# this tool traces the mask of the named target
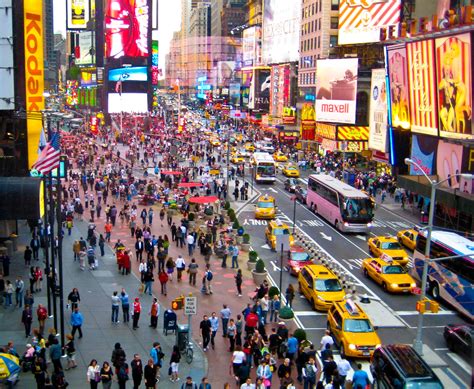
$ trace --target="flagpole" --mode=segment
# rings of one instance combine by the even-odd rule
[[[46,174],[43,178],[43,188],[44,214],[43,216],[44,220],[43,224],[44,236],[45,240],[44,241],[45,245],[44,249],[45,261],[46,268],[49,272],[50,265],[49,254],[48,248],[49,249],[47,230],[49,212],[48,209],[48,200],[47,178]],[[51,315],[51,297],[50,280],[48,276],[46,280],[47,292],[47,305],[48,315]],[[49,118],[47,115],[47,122],[45,123],[43,118],[43,134],[44,132],[44,126],[46,123],[49,132]]]

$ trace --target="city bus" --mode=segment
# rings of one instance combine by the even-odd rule
[[[367,233],[372,225],[372,221],[374,216],[374,208],[369,196],[349,185],[331,176],[322,174],[308,176],[308,181],[306,203],[309,209],[321,216],[336,227],[340,232],[346,232]]]
[[[253,168],[253,177],[256,183],[267,183],[273,184],[276,179],[276,169],[275,162],[271,154],[264,152],[254,152],[251,161]]]
[[[434,299],[445,301],[461,314],[466,317],[472,322],[474,319],[474,242],[456,233],[447,231],[433,230],[431,236],[430,253],[429,257],[432,259],[449,257],[454,256],[460,256],[462,257],[436,261],[430,261],[428,265],[428,273],[427,286],[430,293]],[[413,266],[411,270],[412,275],[419,280],[421,280],[425,255],[426,239],[427,230],[421,230],[418,234],[413,259]]]

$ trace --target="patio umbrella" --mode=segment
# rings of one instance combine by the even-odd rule
[[[191,203],[202,204],[207,204],[214,203],[220,200],[219,199],[219,198],[215,196],[199,196],[197,197],[192,197],[187,200]]]
[[[19,373],[20,369],[19,360],[20,359],[15,356],[7,353],[0,353],[0,378],[1,380],[6,379],[15,374]]]
[[[179,183],[178,186],[180,188],[184,188],[201,187],[202,185],[202,183],[198,182],[182,182],[184,183]]]

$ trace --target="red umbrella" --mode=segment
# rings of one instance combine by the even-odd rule
[[[198,182],[183,182],[178,184],[178,187],[183,188],[201,187],[202,185],[202,183]]]
[[[184,173],[180,171],[173,171],[163,170],[159,173],[165,175],[181,175]]]
[[[201,196],[199,197],[192,197],[188,200],[190,203],[205,204],[213,203],[219,201],[219,198],[215,196]]]

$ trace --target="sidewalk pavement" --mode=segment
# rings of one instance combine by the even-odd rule
[[[98,252],[99,268],[94,271],[80,271],[78,262],[73,261],[72,245],[74,240],[87,235],[87,222],[76,221],[71,236],[66,235],[63,241],[64,291],[65,304],[72,287],[78,287],[81,297],[80,310],[84,316],[83,338],[75,340],[77,368],[65,372],[70,388],[81,388],[88,384],[86,380],[87,367],[92,359],[96,359],[100,365],[105,361],[110,361],[114,344],[119,341],[126,353],[128,364],[133,358],[133,354],[138,353],[146,365],[152,344],[157,341],[161,343],[165,357],[161,374],[160,388],[177,388],[187,375],[191,375],[196,382],[200,382],[201,378],[207,374],[207,361],[200,348],[195,348],[193,362],[189,365],[182,359],[180,370],[181,381],[175,384],[170,382],[167,374],[172,348],[175,343],[175,336],[169,332],[166,337],[162,330],[164,309],[167,305],[161,305],[161,312],[156,330],[149,327],[149,310],[153,296],[141,295],[142,311],[138,330],[132,330],[132,323],[123,324],[121,308],[119,316],[120,323],[115,325],[111,323],[111,298],[113,291],[120,291],[125,287],[131,302],[138,296],[139,280],[135,275],[123,276],[118,273],[114,251],[106,245],[104,258]],[[0,329],[1,337],[0,344],[4,345],[9,341],[13,341],[20,356],[24,352],[26,343],[30,343],[32,339],[25,339],[24,327],[21,323],[21,309],[0,307]],[[11,261],[10,276],[5,278],[14,281],[17,275],[21,275],[25,281],[25,287],[29,287],[28,276],[28,268],[24,266],[23,252],[30,239],[29,229],[25,222],[19,222],[19,242],[18,249]],[[39,303],[47,305],[46,286],[42,292],[35,293],[33,329],[38,327],[36,309]],[[36,384],[32,373],[22,373],[16,388],[35,388]],[[65,308],[65,332],[70,334],[71,328],[69,324],[70,311]],[[54,326],[52,317],[46,321],[45,333]],[[44,265],[40,254],[40,262],[33,261],[32,265]],[[131,379],[127,384],[127,388],[131,388],[134,384]],[[62,365],[66,368],[66,360],[62,359]],[[49,372],[53,367],[49,365]]]
[[[387,194],[387,196],[382,203],[381,195],[377,194],[375,197],[376,202],[378,207],[384,208],[384,209],[408,220],[413,223],[413,225],[421,225],[421,213],[416,204],[412,204],[406,203],[403,209],[400,202],[395,202],[394,198]]]

